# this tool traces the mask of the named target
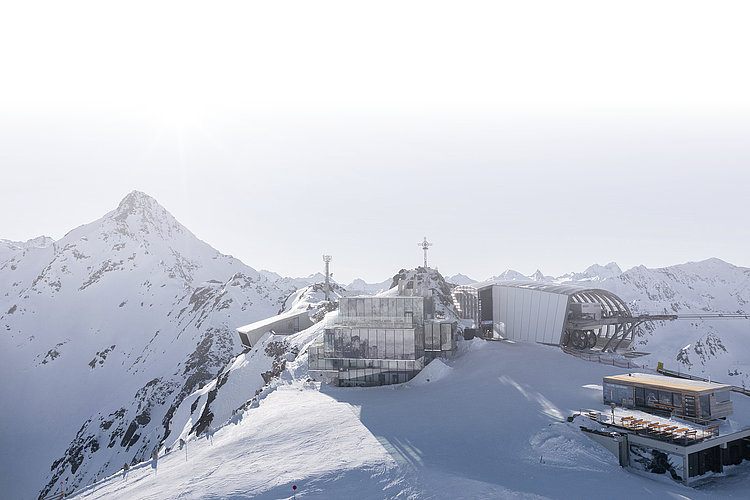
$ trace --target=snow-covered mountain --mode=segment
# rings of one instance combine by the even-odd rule
[[[368,283],[359,278],[354,280],[345,287],[348,292],[353,294],[370,295],[378,293],[389,289],[391,284],[392,279],[385,280],[381,282],[373,283]]]
[[[604,266],[596,264],[589,267],[582,273],[572,273],[553,279],[557,281],[565,280],[572,281],[600,281],[620,276],[623,272],[616,263],[611,262]]]
[[[661,313],[683,315],[693,314],[750,313],[750,269],[735,266],[718,259],[709,260],[653,269],[639,266],[617,275],[603,276],[594,279],[596,287],[612,291],[627,301],[634,313]],[[750,386],[750,319],[695,319],[647,324],[641,331],[636,348],[652,353],[646,360],[653,365],[660,360],[669,368],[690,372],[740,386]],[[588,286],[595,285],[588,280]]]
[[[274,272],[266,270],[261,270],[260,274],[275,284],[276,287],[284,291],[288,295],[296,291],[317,283],[323,283],[325,280],[325,274],[318,272],[305,277],[298,277],[294,278],[288,277],[284,277]],[[335,281],[331,279],[331,283],[335,283]]]
[[[514,270],[508,269],[498,275],[490,277],[485,281],[501,281],[524,280],[533,280],[532,275],[530,276],[523,275],[523,274]]]
[[[472,284],[477,282],[477,281],[463,274],[460,273],[446,278],[446,282],[460,286],[461,285],[467,285]]]
[[[0,265],[0,375],[0,397],[6,431],[0,437],[0,472],[5,498],[31,498],[61,481],[74,485],[116,471],[125,462],[140,461],[174,432],[171,423],[174,412],[185,397],[210,380],[241,350],[235,330],[238,325],[276,314],[291,291],[235,259],[217,252],[181,225],[155,200],[140,192],[132,192],[111,212],[95,222],[78,227],[52,244],[47,240],[14,246]]]
[[[25,241],[27,242],[20,242],[3,239],[0,239],[0,264],[13,256],[31,249],[40,248],[45,248],[53,244],[55,242],[52,238],[45,236],[42,236]]]

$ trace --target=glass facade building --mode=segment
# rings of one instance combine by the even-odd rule
[[[367,328],[335,327],[324,331],[323,342],[309,347],[309,370],[325,371],[329,373],[339,386],[363,386],[384,385],[404,382],[414,377],[424,367],[424,356],[423,333],[418,328]]]
[[[368,386],[385,385],[406,382],[415,376],[425,366],[425,359],[432,360],[439,353],[455,348],[455,324],[443,323],[447,328],[436,322],[425,323],[425,298],[420,296],[395,296],[391,297],[345,297],[340,299],[338,324],[326,329],[322,337],[308,349],[309,369],[312,375],[340,386]],[[429,331],[429,345],[426,344],[426,331]]]

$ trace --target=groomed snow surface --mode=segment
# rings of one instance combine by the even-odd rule
[[[291,363],[277,388],[250,410],[215,430],[212,437],[191,438],[185,450],[174,449],[159,458],[156,471],[150,461],[131,468],[126,478],[121,473],[79,491],[74,498],[143,499],[190,498],[215,499],[292,498],[295,484],[297,499],[371,498],[438,499],[513,498],[662,498],[686,499],[747,498],[750,466],[747,462],[710,477],[691,489],[662,476],[620,468],[615,457],[580,432],[576,423],[567,423],[566,417],[582,408],[603,408],[600,385],[602,376],[623,373],[622,369],[582,361],[551,347],[476,340],[461,343],[461,355],[450,361],[435,360],[415,379],[403,385],[369,388],[337,388],[306,381],[306,355]],[[750,399],[734,394],[735,413],[749,415]]]

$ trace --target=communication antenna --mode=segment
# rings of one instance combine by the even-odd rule
[[[426,237],[425,235],[423,242],[417,244],[423,249],[424,253],[424,266],[426,272],[428,265],[428,261],[427,256],[429,247],[433,245],[433,244],[428,242]]]
[[[325,255],[325,253],[322,257],[325,264],[325,289],[324,287],[325,295],[325,301],[329,301],[330,282],[329,279],[330,275],[329,270],[329,265],[332,259],[332,255]]]

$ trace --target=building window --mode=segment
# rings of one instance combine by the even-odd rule
[[[672,406],[672,393],[667,391],[659,391],[659,402],[661,405]]]
[[[674,393],[673,396],[673,405],[678,408],[682,408],[682,394],[678,393]]]
[[[640,387],[636,387],[635,390],[635,401],[636,405],[641,406],[645,406],[645,392],[644,388]]]
[[[700,414],[701,418],[710,418],[710,410],[709,395],[699,395]]]

